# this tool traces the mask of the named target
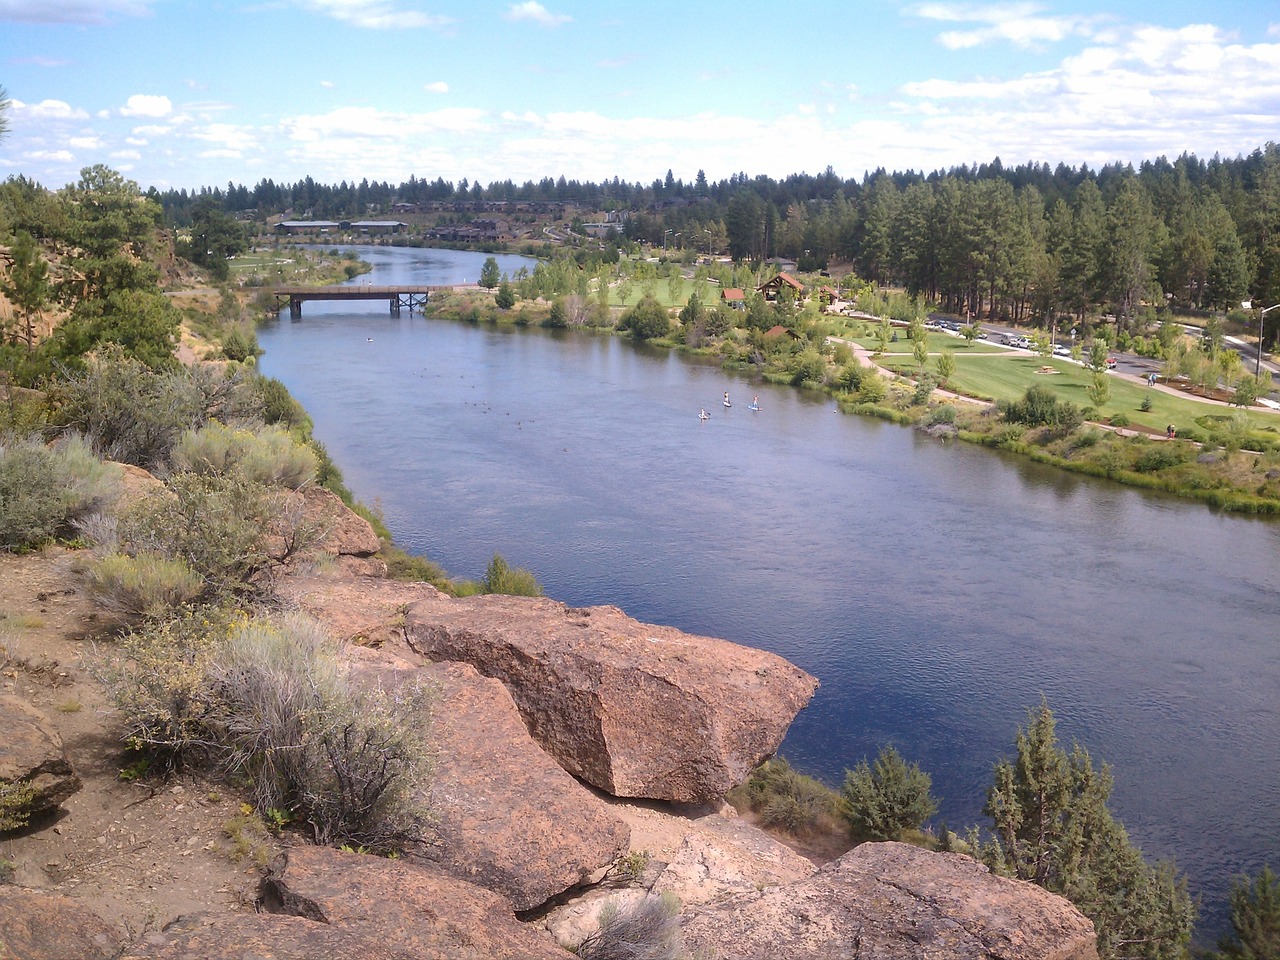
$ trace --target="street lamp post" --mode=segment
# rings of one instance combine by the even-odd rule
[[[667,248],[666,241],[667,236],[673,232],[672,229],[669,228],[664,230],[663,237],[663,251],[665,252]]]
[[[1257,348],[1257,355],[1255,369],[1255,378],[1260,377],[1260,366],[1261,366],[1264,319],[1266,314],[1280,307],[1280,302],[1271,306],[1267,307],[1261,309],[1259,315],[1259,340]],[[1253,309],[1252,300],[1241,301],[1241,307],[1246,310]]]

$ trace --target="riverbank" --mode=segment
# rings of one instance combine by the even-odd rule
[[[1233,409],[1221,404],[1218,413],[1207,409],[1189,425],[1183,416],[1176,440],[1167,443],[1162,430],[1129,427],[1129,419],[1114,414],[1107,423],[1086,420],[1071,429],[1018,425],[1001,416],[996,405],[941,389],[935,380],[928,389],[877,362],[872,352],[848,338],[827,334],[821,324],[814,334],[832,346],[826,354],[811,340],[776,337],[771,342],[757,334],[734,331],[718,344],[694,346],[672,335],[648,341],[693,357],[714,359],[727,369],[744,372],[767,382],[823,391],[834,399],[843,412],[871,416],[906,426],[935,428],[944,417],[942,428],[931,432],[1019,455],[1062,470],[1200,502],[1219,510],[1258,515],[1280,515],[1280,425],[1257,428],[1233,415]],[[428,303],[426,315],[475,323],[548,326],[552,305],[545,301],[522,302],[505,312],[494,304],[491,292],[476,288]],[[1088,403],[1080,377],[1051,377],[1064,362],[1018,357],[1009,362],[1028,368],[1020,382],[1045,384],[1067,402]],[[617,335],[618,327],[580,326],[584,331]],[[870,377],[856,371],[851,364],[872,371]],[[1280,418],[1262,410],[1260,416],[1280,422]]]

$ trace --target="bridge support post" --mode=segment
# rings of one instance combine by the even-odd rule
[[[291,296],[289,305],[290,309],[290,318],[296,320],[302,318],[302,302],[301,298]]]
[[[400,298],[397,296],[389,299],[390,315],[398,317],[401,313],[401,307]]]

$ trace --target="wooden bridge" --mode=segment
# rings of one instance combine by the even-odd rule
[[[411,312],[426,305],[430,292],[454,289],[450,285],[381,286],[352,284],[314,287],[276,287],[272,292],[279,310],[288,302],[291,319],[299,319],[302,315],[302,303],[311,300],[348,301],[367,300],[385,300],[389,302],[390,313],[397,317],[405,307]]]

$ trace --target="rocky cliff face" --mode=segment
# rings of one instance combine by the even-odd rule
[[[180,829],[179,818],[204,810],[204,831],[223,819],[212,811],[233,801],[172,786],[162,797],[94,786],[95,803],[116,805],[96,843],[105,853],[66,872],[45,870],[46,891],[0,889],[0,956],[137,958],[268,956],[283,958],[548,957],[578,944],[610,901],[669,893],[682,901],[686,946],[692,955],[722,958],[834,957],[1094,960],[1092,926],[1070,904],[1033,886],[993,877],[972,860],[893,844],[865,845],[820,869],[740,820],[716,801],[777,747],[817,684],[813,678],[774,655],[635,621],[613,607],[574,609],[551,601],[506,597],[448,598],[425,584],[396,584],[383,578],[371,529],[333,498],[300,494],[297,509],[323,532],[326,575],[303,575],[308,564],[282,543],[279,600],[311,613],[348,646],[350,670],[363,682],[391,687],[408,679],[427,681],[436,691],[432,729],[423,731],[438,754],[428,801],[438,817],[427,856],[412,864],[300,845],[286,849],[253,892],[266,912],[234,908],[229,897],[200,897],[193,877],[217,875],[217,839],[191,835],[183,848],[167,834],[140,835],[157,817],[131,818],[141,802],[167,810],[166,829]],[[46,717],[18,704],[9,716],[25,719],[27,758],[0,769],[0,782],[37,784],[53,807],[79,784],[69,764],[88,760],[114,782],[112,764],[74,753],[112,740],[105,729],[62,742]],[[101,922],[92,908],[106,906],[111,864],[130,864],[125,896],[184,906],[166,915],[149,913],[145,927]],[[40,582],[32,597],[73,596],[79,588],[67,563],[67,587]],[[72,809],[64,822],[49,817],[32,829],[74,834],[81,812]],[[520,922],[516,914],[567,899],[545,922]],[[160,880],[187,893],[160,901]],[[644,870],[618,867],[629,849]],[[25,881],[40,887],[37,871],[24,869]],[[205,873],[183,873],[199,861]]]

